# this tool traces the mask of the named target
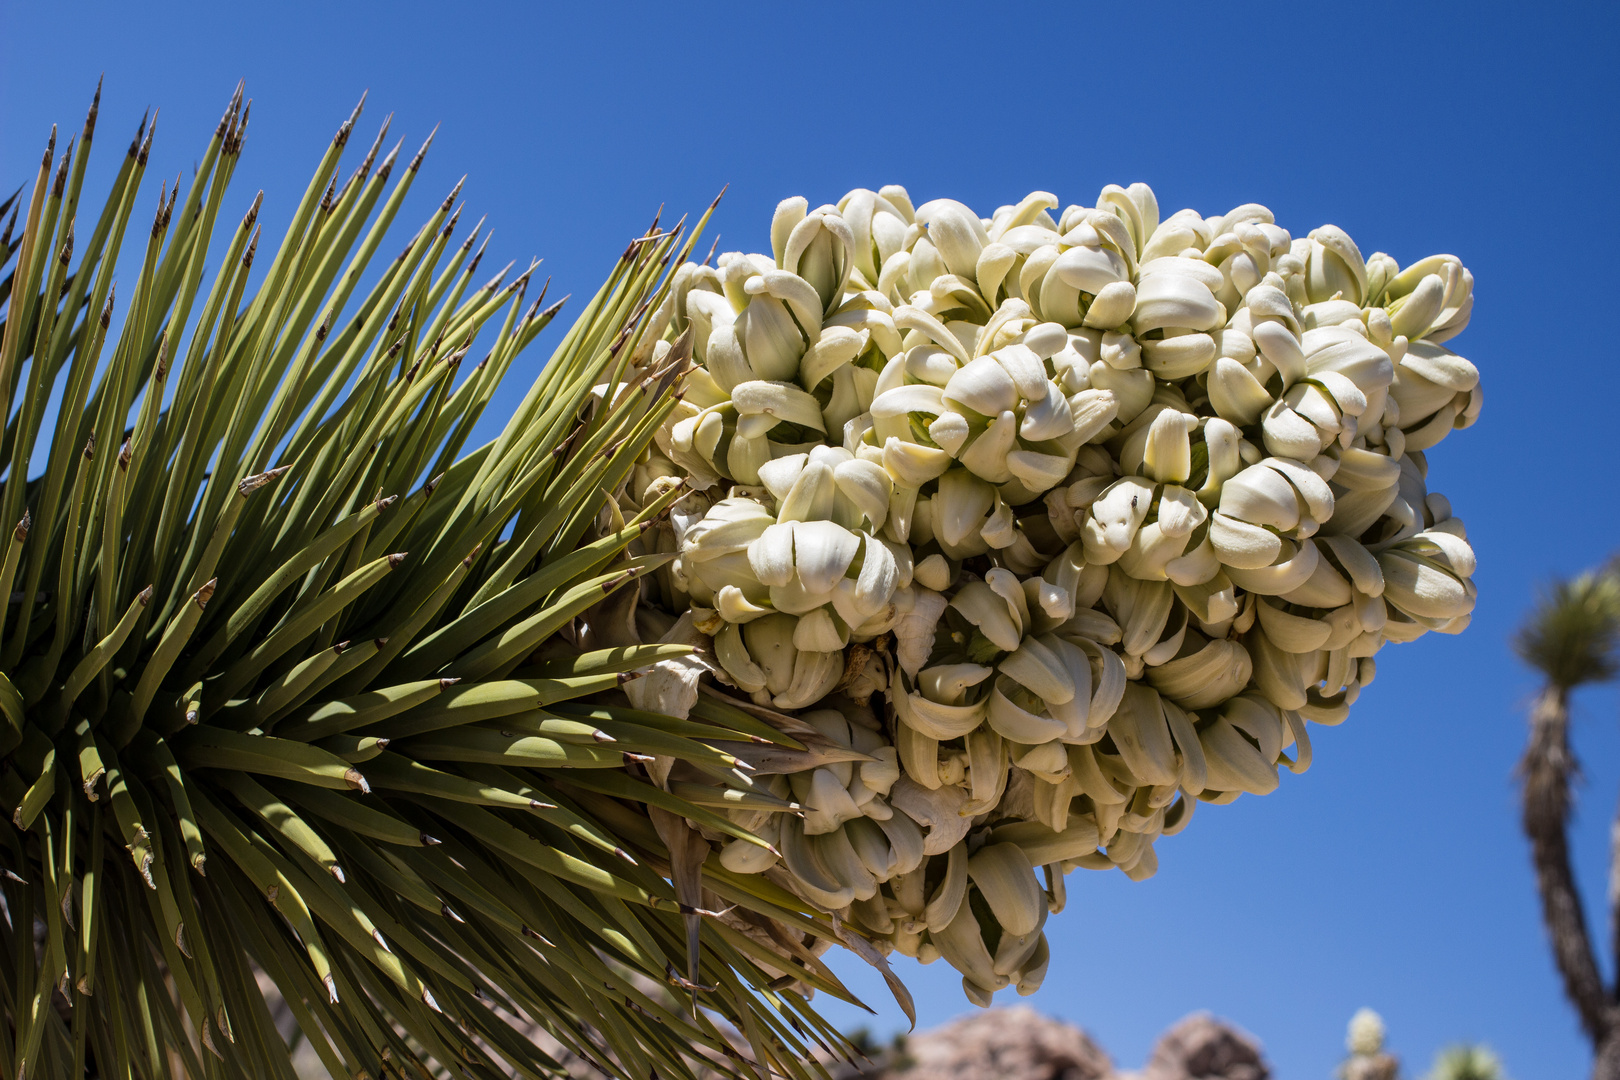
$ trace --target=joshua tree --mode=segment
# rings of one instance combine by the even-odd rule
[[[1369,1008],[1362,1008],[1355,1013],[1348,1025],[1346,1044],[1348,1055],[1338,1071],[1339,1080],[1397,1080],[1400,1072],[1399,1059],[1385,1050],[1386,1028],[1380,1015]]]
[[[1594,1049],[1593,1080],[1620,1079],[1620,985],[1605,983],[1594,952],[1569,857],[1567,830],[1571,807],[1570,782],[1578,767],[1568,740],[1570,694],[1580,686],[1612,679],[1620,668],[1620,577],[1612,566],[1556,585],[1543,596],[1514,641],[1519,655],[1543,676],[1544,685],[1531,707],[1529,740],[1521,765],[1523,788],[1523,826],[1530,842],[1539,893],[1555,959],[1566,992]],[[1614,826],[1610,897],[1610,924],[1620,931],[1620,824]]]
[[[1426,1080],[1508,1080],[1499,1058],[1488,1047],[1481,1045],[1456,1045],[1442,1050]]]
[[[105,199],[81,198],[97,107],[0,210],[0,1076],[290,1077],[270,989],[333,1076],[540,1076],[562,1064],[523,1035],[548,1031],[568,1058],[635,1080],[715,1070],[809,1080],[849,1044],[809,1008],[808,990],[854,1000],[819,956],[836,942],[879,967],[909,1012],[886,951],[949,962],[971,1001],[1037,989],[1053,958],[1042,932],[1072,869],[1154,873],[1153,844],[1206,805],[1269,792],[1312,760],[1307,722],[1338,724],[1373,677],[1381,646],[1468,625],[1476,559],[1449,501],[1428,487],[1428,451],[1479,415],[1479,371],[1445,347],[1472,312],[1472,275],[1451,255],[1400,266],[1328,225],[1296,240],[1253,204],[1216,220],[1185,210],[1162,221],[1151,188],[1106,186],[1090,210],[1039,191],[985,220],[960,203],[857,188],[836,206],[784,199],[771,221],[772,253],[690,260],[703,221],[647,230],[627,246],[491,441],[475,444],[497,387],[558,310],[526,297],[530,271],[477,285],[481,227],[457,239],[459,184],[390,260],[378,254],[422,162],[387,148],[386,123],[354,171],[339,170],[360,110],[331,139],[279,243],[233,180],[251,105],[238,90],[191,172],[142,195],[158,117],[142,120]]]

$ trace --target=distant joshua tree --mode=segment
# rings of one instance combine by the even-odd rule
[[[1528,743],[1520,767],[1523,786],[1523,828],[1530,841],[1539,894],[1557,968],[1595,1053],[1591,1080],[1620,1080],[1620,982],[1606,984],[1593,950],[1568,851],[1568,825],[1571,809],[1571,779],[1579,768],[1568,739],[1570,693],[1580,686],[1611,680],[1620,670],[1620,568],[1613,562],[1606,569],[1556,584],[1542,597],[1513,641],[1517,653],[1543,676],[1544,684],[1531,707]],[[1610,924],[1620,931],[1620,824],[1617,820],[1612,833]]]
[[[1349,1023],[1346,1044],[1348,1055],[1338,1071],[1339,1080],[1400,1080],[1401,1072],[1399,1059],[1385,1049],[1386,1030],[1382,1018],[1371,1009],[1364,1008],[1357,1011]],[[1509,1080],[1498,1057],[1487,1046],[1458,1044],[1441,1050],[1425,1080]]]
[[[1458,1045],[1442,1050],[1426,1080],[1509,1080],[1499,1058],[1487,1047],[1479,1045]]]
[[[1382,1017],[1370,1008],[1362,1008],[1357,1011],[1349,1022],[1346,1043],[1348,1056],[1338,1070],[1339,1080],[1397,1080],[1399,1073],[1399,1060],[1384,1050],[1386,1031]]]

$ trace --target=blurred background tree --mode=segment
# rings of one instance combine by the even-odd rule
[[[1447,1048],[1438,1055],[1427,1080],[1509,1080],[1497,1055],[1484,1045],[1459,1045]]]
[[[1572,805],[1571,783],[1580,768],[1569,741],[1570,696],[1577,687],[1612,680],[1620,669],[1620,578],[1615,561],[1602,570],[1556,583],[1544,593],[1515,638],[1514,647],[1522,659],[1540,673],[1544,684],[1531,706],[1528,744],[1520,764],[1523,797],[1522,824],[1530,843],[1540,901],[1555,960],[1566,993],[1594,1050],[1593,1080],[1620,1080],[1620,984],[1604,980],[1592,943],[1570,859],[1568,837]],[[1611,829],[1611,867],[1608,893],[1611,931],[1620,926],[1620,821]]]

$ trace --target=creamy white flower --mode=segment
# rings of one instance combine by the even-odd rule
[[[1475,555],[1448,502],[1428,489],[1426,451],[1480,414],[1479,372],[1445,346],[1472,314],[1472,277],[1453,256],[1433,256],[1404,269],[1382,252],[1365,258],[1346,231],[1327,224],[1296,238],[1256,203],[1210,217],[1185,209],[1164,217],[1147,185],[1106,186],[1089,208],[1037,191],[984,217],[953,199],[914,203],[903,188],[855,189],[833,206],[785,199],[771,221],[771,255],[725,254],[714,267],[682,267],[655,324],[693,332],[696,367],[631,485],[636,506],[683,478],[695,490],[655,542],[678,554],[652,594],[710,636],[721,676],[761,704],[795,712],[851,760],[819,761],[785,780],[799,810],[763,814],[756,823],[783,854],[728,843],[720,858],[735,873],[775,873],[810,904],[841,915],[882,949],[951,962],[978,1003],[1005,985],[1037,986],[1050,958],[1039,925],[1048,905],[1028,867],[1117,869],[1138,880],[1156,871],[1155,839],[1186,827],[1195,805],[1266,793],[1312,760],[1307,723],[1339,724],[1376,673],[1374,656],[1385,644],[1466,627],[1475,601]],[[987,910],[1002,926],[998,937],[978,925]]]

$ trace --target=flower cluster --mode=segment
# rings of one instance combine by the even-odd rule
[[[1475,597],[1473,552],[1445,497],[1427,490],[1427,451],[1480,413],[1478,371],[1443,345],[1469,321],[1473,277],[1454,256],[1432,256],[1404,269],[1329,224],[1295,240],[1258,204],[1210,218],[1185,209],[1163,220],[1151,189],[1105,187],[1093,207],[1067,206],[1039,191],[984,218],[951,199],[914,205],[901,187],[853,191],[833,207],[786,199],[771,220],[771,255],[734,253],[678,271],[666,333],[689,333],[695,365],[637,483],[683,478],[695,491],[673,516],[675,560],[659,598],[710,639],[719,677],[766,707],[795,713],[845,756],[786,778],[795,813],[748,811],[748,820],[781,854],[734,842],[721,857],[732,870],[770,874],[815,906],[846,914],[872,940],[927,961],[944,955],[980,1004],[1005,985],[1032,991],[1049,962],[1041,925],[1063,901],[1062,873],[1077,866],[1152,875],[1155,839],[1184,828],[1196,804],[1275,790],[1280,766],[1301,773],[1311,760],[1306,722],[1338,724],[1372,678],[1382,645],[1465,628]]]

